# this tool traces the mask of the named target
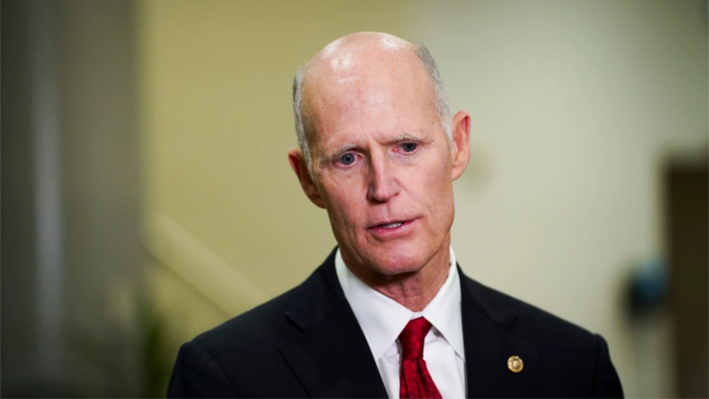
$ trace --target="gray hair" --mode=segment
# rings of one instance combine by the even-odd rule
[[[450,145],[451,137],[451,114],[448,96],[446,90],[436,63],[428,49],[422,43],[411,43],[414,45],[416,54],[424,67],[434,87],[434,102],[441,126],[446,134]],[[303,117],[302,106],[302,89],[308,63],[297,71],[293,80],[293,106],[295,126],[297,135],[298,146],[303,154],[308,169],[312,174],[312,167],[310,161],[310,150],[308,137],[311,127],[305,125],[307,124]]]

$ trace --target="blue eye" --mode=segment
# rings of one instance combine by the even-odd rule
[[[340,162],[344,165],[351,165],[355,160],[355,155],[351,153],[346,153],[340,157]]]
[[[416,150],[418,146],[418,144],[413,142],[406,142],[408,143],[403,143],[401,147],[404,152],[412,152]]]

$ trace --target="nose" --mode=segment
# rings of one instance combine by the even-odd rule
[[[370,156],[369,181],[367,195],[368,200],[375,203],[383,203],[388,201],[393,197],[398,194],[400,188],[395,173],[395,169],[386,157]]]

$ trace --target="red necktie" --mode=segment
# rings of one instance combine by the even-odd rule
[[[402,346],[402,364],[400,378],[400,398],[442,398],[442,397],[428,371],[423,355],[424,340],[432,325],[425,318],[421,317],[409,321],[406,327],[399,336],[399,340]]]

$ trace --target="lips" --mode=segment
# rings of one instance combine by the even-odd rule
[[[379,228],[387,229],[391,229],[399,227],[410,221],[411,220],[405,219],[399,219],[401,220],[393,219],[383,220],[372,223],[368,227],[368,229],[381,229]]]
[[[380,228],[391,229],[399,227],[404,224],[404,221],[399,221],[401,222],[396,222],[381,224],[374,226],[376,228]]]
[[[417,219],[406,219],[402,220],[388,220],[374,224],[366,229],[375,236],[381,239],[388,239],[400,237],[403,237],[411,233],[411,224]]]

